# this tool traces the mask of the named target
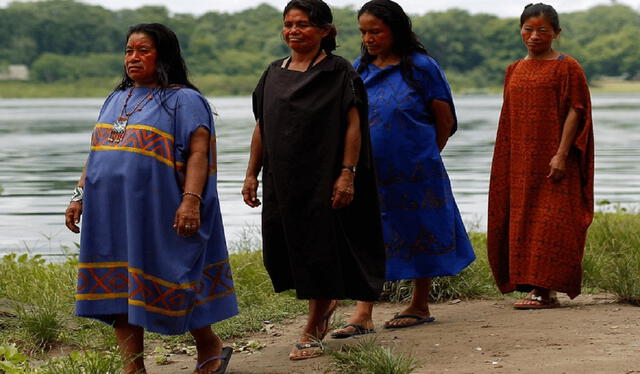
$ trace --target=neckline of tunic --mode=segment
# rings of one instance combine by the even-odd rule
[[[541,62],[552,62],[563,61],[567,58],[566,55],[562,54],[559,55],[559,56],[553,59],[532,59],[522,58],[521,61]]]
[[[281,65],[288,59],[291,59],[291,56],[285,57],[280,64],[278,64],[281,71],[293,72],[298,73],[305,73],[310,72],[317,68],[319,66],[325,61],[331,59],[329,58],[333,56],[332,54],[327,54],[324,58],[316,62],[314,65],[310,66],[307,70],[303,71],[289,69]]]

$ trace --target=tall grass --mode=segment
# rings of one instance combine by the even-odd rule
[[[500,294],[494,282],[487,258],[486,243],[486,234],[482,233],[468,233],[477,257],[473,263],[456,276],[446,277],[438,277],[433,279],[430,295],[431,301],[435,302],[439,302],[456,299],[468,299],[482,297],[494,297]],[[384,288],[382,296],[382,301],[397,302],[406,302],[410,300],[413,289],[412,281],[406,280],[401,281],[386,282]]]
[[[16,343],[21,351],[36,355],[61,344],[83,349],[101,351],[115,346],[115,338],[111,327],[93,320],[74,317],[77,261],[73,256],[63,263],[47,263],[39,256],[9,255],[0,259],[0,304],[7,301],[14,317],[0,315],[0,346],[10,343]],[[261,245],[250,232],[234,245],[230,258],[240,310],[239,316],[215,324],[214,329],[224,339],[239,337],[263,329],[266,321],[275,322],[304,313],[307,304],[298,300],[290,293],[274,294],[269,277],[262,264],[261,252],[254,250]],[[168,343],[183,342],[194,345],[190,334],[173,337],[160,336],[156,334],[147,334],[148,339],[159,339]]]
[[[363,339],[353,346],[346,345],[339,351],[330,351],[333,361],[333,365],[340,373],[357,374],[411,374],[418,366],[418,362],[413,356],[399,354],[392,349],[381,345],[374,339]]]
[[[583,264],[584,272],[584,286],[594,288],[614,293],[620,301],[640,306],[640,215],[619,209],[614,213],[608,212],[596,214],[592,225],[589,231]]]

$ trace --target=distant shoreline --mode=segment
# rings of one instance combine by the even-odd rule
[[[63,97],[72,98],[105,98],[120,80],[116,78],[85,78],[73,83],[65,82],[44,83],[40,82],[0,81],[0,99],[19,98],[59,98]],[[205,96],[223,97],[242,96],[250,96],[259,77],[245,76],[206,75],[204,76],[194,76],[193,81],[201,90]],[[634,93],[640,93],[640,81],[630,81],[606,79],[594,81],[590,86],[591,92],[597,94]],[[479,88],[469,87],[453,87],[454,94],[458,95],[473,94],[499,94],[503,91],[501,86]]]

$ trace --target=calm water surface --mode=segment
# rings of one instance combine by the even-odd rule
[[[44,254],[60,254],[62,246],[74,249],[79,237],[65,229],[63,213],[88,153],[91,131],[102,103],[102,99],[0,99],[0,253],[29,251]],[[494,139],[501,103],[501,96],[458,96],[456,100],[459,122],[459,131],[450,141],[444,153],[445,162],[451,178],[455,196],[466,223],[470,228],[483,230],[486,226],[486,212],[488,181]],[[640,94],[598,95],[593,97],[596,144],[596,199],[635,207],[640,201]],[[219,116],[216,120],[218,143],[218,186],[227,239],[232,242],[238,240],[245,228],[259,226],[260,210],[244,206],[239,193],[244,175],[253,125],[250,97],[211,99],[212,103]]]

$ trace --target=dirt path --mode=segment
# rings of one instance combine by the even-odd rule
[[[415,355],[423,365],[414,373],[541,373],[545,374],[566,373],[600,373],[623,374],[640,373],[640,308],[616,303],[605,295],[596,296],[584,295],[573,300],[561,299],[564,307],[552,310],[518,311],[511,309],[512,300],[486,300],[432,305],[432,315],[438,319],[434,323],[404,330],[385,330],[381,328],[383,321],[391,317],[402,306],[391,304],[379,304],[375,310],[375,321],[378,333],[374,335],[380,344],[393,347],[399,352]],[[265,374],[330,373],[328,357],[323,357],[304,361],[292,362],[286,358],[303,322],[301,318],[272,328],[269,333],[262,333],[247,338],[266,345],[262,349],[251,354],[235,352],[226,373],[241,374]],[[170,357],[173,363],[157,367],[149,358],[149,374],[189,373],[193,370],[194,358],[186,355],[175,355]],[[338,349],[344,344],[354,344],[357,338],[334,340],[329,338],[324,340],[331,349]],[[341,307],[338,317],[344,320],[353,307]]]

